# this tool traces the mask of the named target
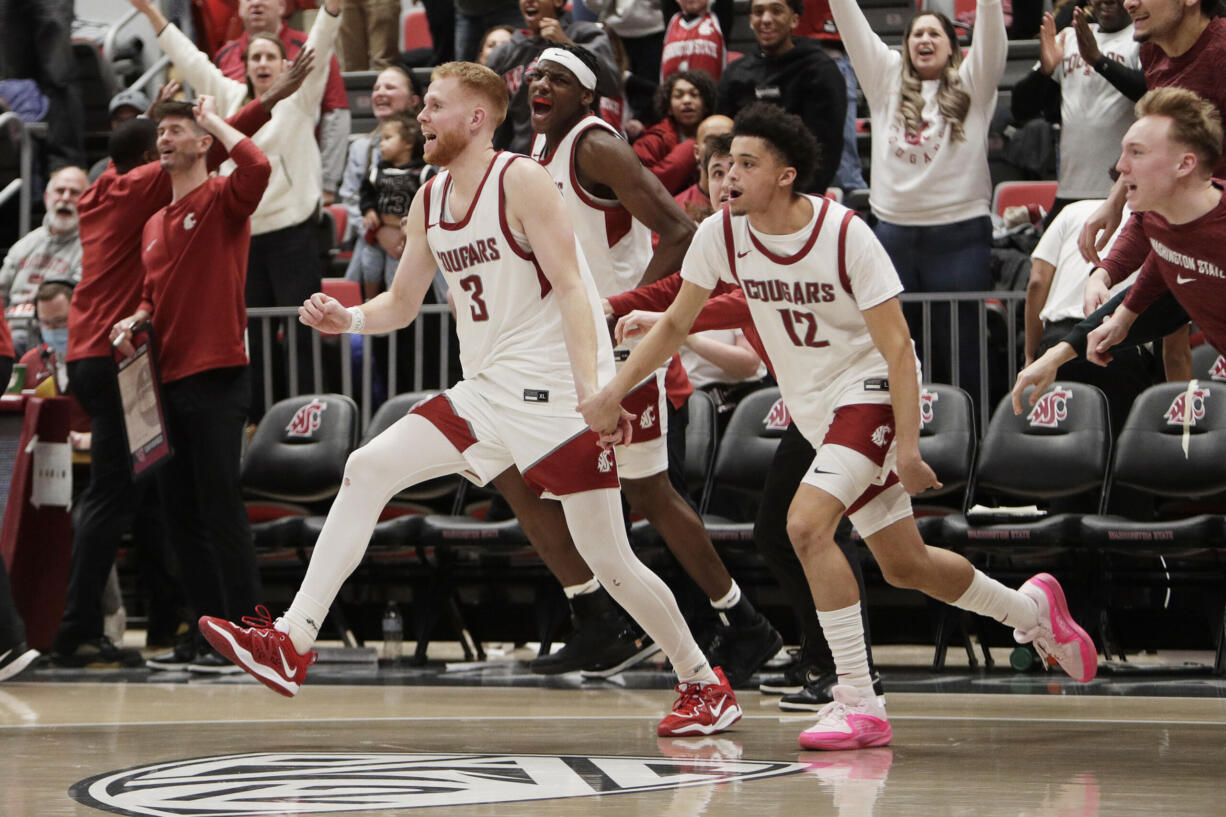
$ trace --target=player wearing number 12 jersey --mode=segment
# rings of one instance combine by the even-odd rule
[[[1009,624],[1020,642],[1029,642],[1081,682],[1095,675],[1095,646],[1069,615],[1062,591],[1053,576],[1040,574],[1015,591],[975,570],[963,556],[925,545],[918,534],[908,496],[940,483],[919,454],[919,380],[915,353],[897,296],[902,288],[885,252],[867,226],[839,204],[795,192],[815,169],[817,145],[799,117],[761,102],[743,110],[734,121],[733,167],[726,178],[731,203],[700,226],[682,267],[683,284],[668,311],[634,351],[610,383],[579,406],[596,431],[611,431],[618,418],[618,400],[637,378],[679,347],[712,290],[722,280],[741,287],[795,423],[818,452],[788,509],[788,532],[808,578],[821,625],[831,648],[840,681],[815,725],[800,734],[800,746],[812,749],[854,749],[888,744],[893,736],[885,710],[873,692],[861,622],[859,592],[849,566],[834,541],[835,528],[845,513],[856,526],[890,583],[919,589],[938,599]]]
[[[448,63],[435,69],[420,117],[427,161],[444,169],[415,198],[406,222],[406,247],[390,290],[350,310],[319,292],[299,309],[302,323],[330,332],[387,332],[407,325],[417,313],[437,267],[443,271],[454,299],[464,378],[446,392],[423,403],[348,458],[342,486],[319,536],[300,591],[283,617],[274,622],[265,610],[245,628],[217,618],[202,618],[201,631],[215,648],[273,690],[290,697],[297,692],[315,655],[308,651],[343,581],[360,562],[381,509],[395,493],[424,480],[458,472],[481,485],[515,465],[530,487],[559,499],[571,534],[598,579],[667,654],[680,679],[678,699],[658,727],[659,735],[711,734],[725,729],[742,716],[734,695],[718,668],[712,670],[690,633],[667,586],[635,557],[624,530],[615,459],[574,408],[612,374],[612,356],[594,284],[578,251],[566,209],[547,173],[529,158],[493,151],[490,139],[507,112],[506,85],[488,69],[471,63]],[[616,444],[629,430],[623,419],[602,440]]]

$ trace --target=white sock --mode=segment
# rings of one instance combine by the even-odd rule
[[[567,586],[563,587],[564,593],[567,599],[572,599],[578,596],[584,595],[596,592],[600,587],[599,580],[594,577],[582,584]]]
[[[710,601],[711,606],[718,610],[729,609],[735,606],[741,600],[741,591],[737,583],[733,579],[730,590],[724,596],[717,600]]]
[[[297,651],[301,654],[305,654],[317,638],[321,626],[329,611],[328,605],[324,604],[299,591],[291,605],[277,622],[276,629],[289,635]]]
[[[852,605],[838,610],[828,611],[817,610],[819,622],[831,650],[840,683],[854,686],[870,697],[875,696],[869,671],[861,614],[861,604],[857,602]]]
[[[1038,611],[1036,602],[1017,590],[1009,588],[976,569],[970,586],[959,598],[951,603],[956,607],[987,616],[1016,629],[1029,630],[1038,623]]]
[[[665,583],[639,560],[631,548],[625,531],[620,494],[616,489],[598,489],[563,496],[561,500],[568,527],[580,553],[604,588],[662,649],[671,662],[680,680],[686,682],[714,683],[718,681],[680,612],[675,599]]]

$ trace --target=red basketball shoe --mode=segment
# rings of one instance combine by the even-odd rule
[[[260,618],[243,617],[242,622],[250,626],[243,628],[223,619],[206,616],[200,618],[198,624],[200,632],[214,649],[274,691],[287,697],[294,697],[305,678],[307,667],[316,661],[318,654],[312,650],[303,655],[297,652],[288,634],[275,629],[273,621],[266,607],[258,604],[255,609]]]
[[[734,693],[720,668],[716,666],[714,673],[718,680],[718,684],[679,683],[675,688],[679,695],[673,705],[672,711],[662,719],[657,728],[658,736],[665,737],[699,735],[708,735],[723,731],[742,717],[742,711],[737,703]]]

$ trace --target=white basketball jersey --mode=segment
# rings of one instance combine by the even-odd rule
[[[624,293],[637,285],[652,256],[650,229],[635,219],[617,200],[595,198],[580,186],[575,167],[575,146],[581,135],[593,128],[602,128],[620,137],[615,128],[594,115],[589,115],[579,122],[563,139],[551,154],[546,155],[545,136],[539,133],[534,139],[532,157],[546,168],[562,193],[572,220],[577,240],[591,270],[600,296],[604,298]]]
[[[742,287],[755,325],[772,361],[783,399],[801,430],[815,446],[819,446],[835,407],[860,403],[889,403],[887,364],[873,342],[861,313],[899,294],[903,288],[889,258],[866,224],[848,209],[828,199],[809,196],[815,214],[804,230],[786,237],[756,233],[745,216],[733,216],[726,208],[702,222],[682,266],[682,277],[710,290],[722,279]]]
[[[562,316],[549,283],[523,235],[514,234],[507,223],[504,181],[507,167],[521,155],[501,151],[493,159],[466,214],[456,221],[448,205],[451,184],[448,170],[438,173],[423,189],[427,241],[454,299],[463,378],[482,384],[488,397],[496,402],[548,414],[574,415],[577,404],[573,375],[562,331]],[[587,291],[592,323],[596,330],[599,385],[608,381],[613,375],[611,349],[596,289],[580,253],[579,270]]]

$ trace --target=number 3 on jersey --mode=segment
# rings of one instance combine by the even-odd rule
[[[489,319],[488,309],[482,297],[483,293],[483,287],[480,275],[472,274],[459,280],[460,287],[469,294],[470,299],[471,317],[476,322],[485,321]]]
[[[794,345],[812,348],[821,348],[829,346],[829,341],[817,339],[817,319],[810,313],[796,310],[784,309],[779,310],[785,330]],[[797,330],[802,324],[804,328],[804,337],[803,342]]]

